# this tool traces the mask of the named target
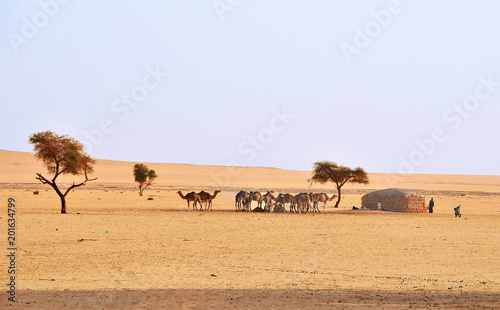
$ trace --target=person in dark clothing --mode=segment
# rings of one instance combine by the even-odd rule
[[[434,201],[432,197],[429,203],[429,213],[433,213],[434,203]]]

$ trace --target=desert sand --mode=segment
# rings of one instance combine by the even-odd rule
[[[25,309],[195,309],[199,308],[346,309],[454,308],[485,309],[500,309],[500,176],[369,174],[370,185],[344,185],[340,208],[333,208],[334,202],[330,202],[325,213],[305,214],[244,213],[235,211],[234,196],[240,189],[296,193],[303,192],[337,193],[333,184],[309,184],[310,171],[289,171],[271,168],[239,168],[177,164],[145,163],[160,176],[141,198],[132,176],[133,163],[98,159],[93,176],[99,178],[70,193],[67,200],[68,214],[60,214],[59,198],[51,188],[35,180],[35,172],[48,173],[31,153],[0,151],[0,196],[4,205],[0,217],[2,236],[2,259],[0,308]],[[360,206],[361,196],[374,190],[392,187],[412,189],[436,201],[435,214],[412,214],[377,211],[352,210],[352,206]],[[13,197],[16,207],[16,295],[14,304],[8,300],[7,200]],[[188,211],[186,202],[178,196],[178,192],[222,190],[213,203],[213,212]],[[453,207],[462,204],[462,218],[454,218]],[[82,178],[68,177],[58,183],[67,185]]]

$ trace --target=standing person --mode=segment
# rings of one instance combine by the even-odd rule
[[[432,197],[429,203],[429,213],[433,213],[434,203],[434,201]]]
[[[381,206],[382,206],[380,201],[378,201],[377,204],[377,210],[381,210]]]

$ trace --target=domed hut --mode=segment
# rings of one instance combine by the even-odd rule
[[[369,209],[376,210],[378,209],[378,203],[380,200],[381,206],[381,210],[395,212],[418,213],[424,213],[427,211],[425,201],[425,197],[418,194],[418,193],[405,189],[391,188],[389,189],[379,190],[365,195],[361,198],[362,206]]]

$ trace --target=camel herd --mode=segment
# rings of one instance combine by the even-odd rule
[[[290,212],[309,213],[318,211],[321,212],[319,209],[319,203],[323,203],[323,212],[325,212],[327,202],[331,201],[337,197],[337,195],[332,195],[332,197],[328,197],[326,193],[302,193],[295,195],[281,193],[275,197],[269,190],[264,196],[259,192],[247,192],[242,190],[236,194],[235,201],[235,205],[236,211],[259,212],[286,212],[286,204],[288,204]],[[252,210],[251,205],[253,201],[257,201],[257,207]],[[265,207],[261,207],[263,203]]]
[[[247,192],[242,190],[236,194],[235,201],[235,205],[236,211],[259,212],[286,212],[287,203],[290,212],[302,213],[321,212],[318,205],[323,202],[323,212],[325,212],[327,202],[334,200],[338,196],[333,194],[330,198],[326,193],[302,193],[295,195],[279,193],[276,197],[269,191],[263,195],[259,192],[255,191]],[[190,211],[190,202],[194,203],[192,209],[198,211],[199,204],[199,211],[203,211],[212,210],[212,201],[220,191],[216,190],[213,195],[204,191],[197,193],[193,191],[185,195],[180,191],[177,192],[181,198],[187,201],[188,211]],[[257,204],[256,208],[252,209],[252,204],[254,200]]]

